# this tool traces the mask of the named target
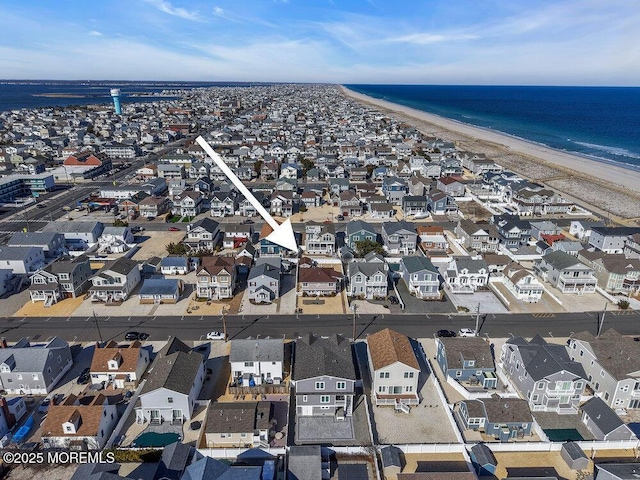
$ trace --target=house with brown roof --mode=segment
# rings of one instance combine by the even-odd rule
[[[299,283],[303,296],[331,296],[335,295],[340,291],[342,283],[342,275],[331,268],[312,267],[310,268],[304,268],[299,270]]]
[[[149,364],[149,352],[141,346],[140,342],[137,340],[128,345],[121,346],[112,340],[102,347],[96,346],[90,368],[91,379],[93,384],[104,383],[105,386],[111,385],[115,388],[122,389],[130,386],[135,388]]]
[[[373,401],[378,405],[394,405],[399,410],[401,404],[417,405],[420,401],[419,393],[419,386],[420,366],[410,339],[404,335],[387,328],[367,337],[368,353],[368,358],[373,381],[372,392]]]
[[[235,259],[232,257],[203,257],[196,274],[197,281],[196,286],[196,296],[199,298],[205,298],[209,300],[218,300],[233,297],[236,284],[236,272]]]
[[[70,449],[77,450],[97,450],[103,448],[118,422],[118,416],[115,404],[110,406],[107,399],[103,394],[99,394],[94,397],[77,397],[71,394],[59,405],[51,405],[42,426],[41,437],[44,448]]]

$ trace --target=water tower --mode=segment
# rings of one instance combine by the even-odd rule
[[[115,113],[119,115],[121,114],[120,95],[120,89],[116,88],[114,88],[110,90],[115,109]]]

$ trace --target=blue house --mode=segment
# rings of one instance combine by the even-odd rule
[[[497,379],[493,357],[490,346],[482,337],[453,337],[451,338],[440,338],[436,339],[437,352],[436,359],[442,371],[446,376],[461,382],[468,382],[470,386],[476,385],[485,389],[495,389],[497,385]]]
[[[533,420],[527,401],[519,398],[501,398],[496,393],[489,398],[480,398],[476,400],[464,400],[459,402],[454,410],[463,426],[467,429],[482,431],[488,436],[493,437],[502,442],[507,442],[512,439],[531,435]]]
[[[345,244],[355,251],[357,242],[367,240],[376,241],[377,237],[377,233],[371,224],[365,222],[360,220],[353,221],[349,221],[346,226],[345,239]]]

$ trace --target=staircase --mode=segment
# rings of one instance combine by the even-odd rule
[[[47,297],[44,304],[44,307],[47,308],[52,306],[54,302],[54,297],[51,295],[47,295]]]
[[[352,413],[352,405],[353,397],[349,395],[347,395],[346,398],[344,412],[345,410],[345,415],[350,416]]]
[[[409,414],[411,410],[410,406],[407,405],[397,400],[394,407],[396,411],[400,411],[404,413]]]

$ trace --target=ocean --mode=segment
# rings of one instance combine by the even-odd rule
[[[423,85],[344,85],[353,91],[466,123],[494,130],[533,142],[634,170],[640,170],[640,88],[630,87],[547,87],[525,86],[445,86]]]

